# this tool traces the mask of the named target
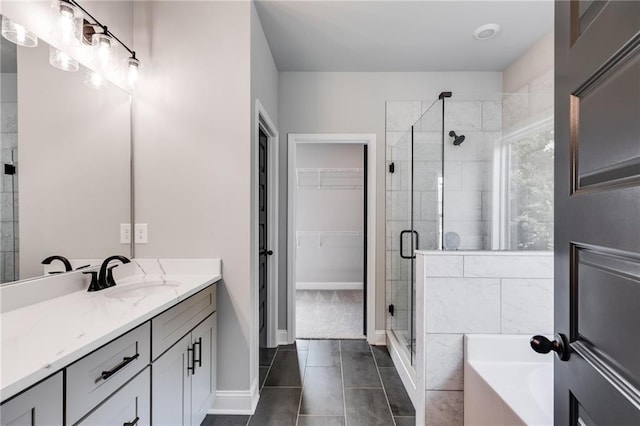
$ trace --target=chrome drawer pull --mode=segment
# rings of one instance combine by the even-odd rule
[[[112,369],[107,371],[103,371],[101,374],[101,378],[104,380],[108,379],[110,377],[126,366],[128,364],[133,361],[139,357],[140,356],[137,352],[134,356],[128,357],[124,357],[122,362],[120,363]]]
[[[125,426],[134,426],[138,423],[139,419],[139,417],[136,417],[133,421],[130,422],[126,422],[122,425]]]

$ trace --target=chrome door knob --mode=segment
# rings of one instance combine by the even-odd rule
[[[557,333],[553,342],[544,336],[538,335],[533,336],[530,340],[530,344],[533,350],[539,353],[544,354],[554,351],[560,360],[565,361],[569,360],[569,347],[568,340],[564,334]]]

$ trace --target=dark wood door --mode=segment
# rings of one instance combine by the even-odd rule
[[[555,46],[556,163],[555,191],[555,330],[566,336],[568,344],[568,361],[555,360],[555,425],[640,425],[640,1],[556,1]]]
[[[268,310],[267,299],[268,273],[268,263],[269,257],[272,253],[268,247],[268,137],[261,127],[259,131],[259,192],[259,288],[259,347],[267,347],[267,314]]]

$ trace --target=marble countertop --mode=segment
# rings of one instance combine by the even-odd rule
[[[78,291],[0,314],[1,332],[0,365],[0,401],[5,400],[97,349],[103,345],[138,326],[174,305],[221,279],[221,273],[219,268],[211,274],[196,270],[192,275],[181,270],[155,275],[135,275],[117,280],[117,286],[96,292]]]

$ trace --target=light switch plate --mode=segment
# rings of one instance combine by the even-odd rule
[[[127,223],[125,224],[120,224],[120,243],[123,244],[130,244],[131,242],[131,224]]]
[[[135,228],[134,229],[135,233],[134,238],[134,242],[137,244],[147,244],[148,242],[148,225],[146,224],[135,224]]]

